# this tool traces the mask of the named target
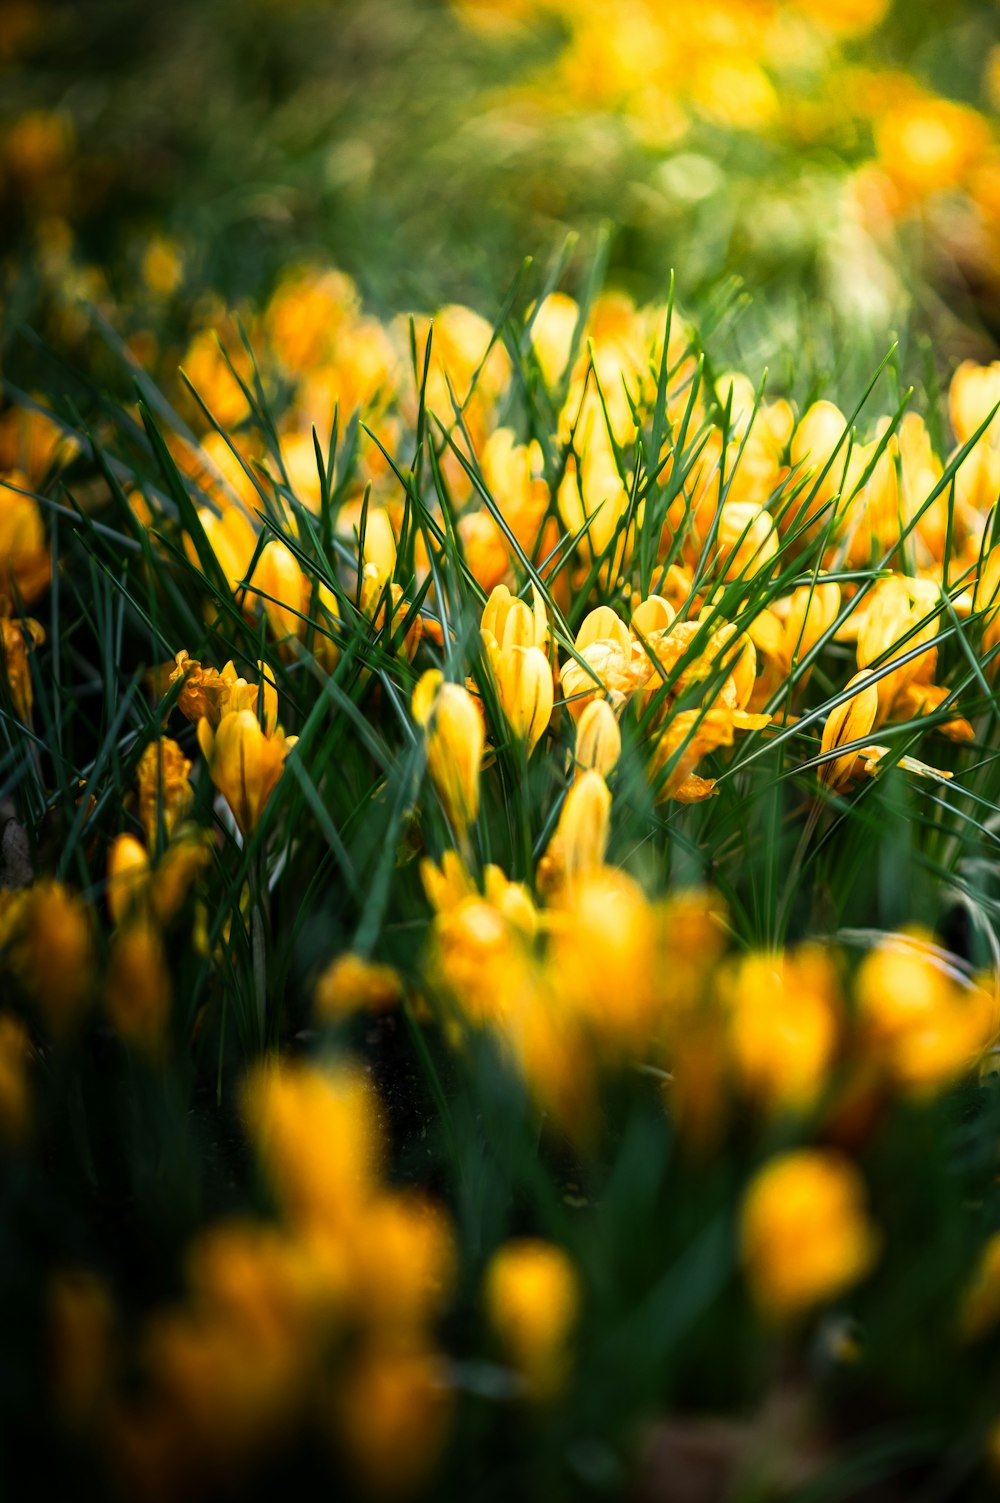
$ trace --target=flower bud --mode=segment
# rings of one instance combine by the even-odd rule
[[[578,769],[584,770],[593,769],[606,778],[616,765],[621,753],[621,734],[618,722],[608,702],[602,699],[594,699],[584,710],[577,724],[575,758]]]
[[[113,921],[118,925],[128,913],[145,899],[149,883],[149,860],[145,848],[135,837],[123,833],[115,839],[109,850],[107,900]]]
[[[479,799],[479,778],[484,739],[483,725],[473,698],[463,686],[444,682],[439,670],[427,670],[413,692],[412,707],[415,718],[426,730],[428,768],[448,817],[461,838],[478,813]]]
[[[493,660],[498,695],[503,712],[514,737],[524,742],[529,756],[548,727],[552,713],[554,696],[551,666],[543,651],[538,646],[524,647],[514,646],[505,652],[501,651]]]
[[[489,1321],[509,1360],[525,1379],[529,1397],[542,1401],[554,1397],[565,1382],[569,1361],[569,1340],[578,1315],[580,1300],[579,1279],[572,1264],[562,1249],[539,1240],[524,1239],[507,1243],[494,1255],[485,1274],[485,1301]]]

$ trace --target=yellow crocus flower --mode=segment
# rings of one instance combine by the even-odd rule
[[[285,737],[279,726],[269,737],[261,727],[253,711],[245,709],[224,714],[215,733],[206,718],[198,724],[199,743],[209,765],[212,781],[228,802],[241,831],[246,838],[253,833],[283,770],[285,758],[297,741],[297,737]]]

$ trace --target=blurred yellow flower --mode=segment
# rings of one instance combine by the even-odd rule
[[[194,793],[188,780],[192,765],[175,740],[162,737],[146,746],[140,758],[136,773],[140,819],[150,848],[156,848],[160,820],[168,840],[174,828],[188,811]]]
[[[403,993],[399,974],[390,966],[372,962],[357,954],[345,952],[330,963],[318,978],[314,995],[314,1017],[319,1024],[335,1023],[357,1012],[381,1013],[396,1007]]]
[[[162,1051],[170,1015],[172,992],[165,948],[158,927],[147,919],[140,917],[120,927],[111,942],[105,986],[105,1004],[108,1017],[118,1035],[132,1047],[152,1060],[158,1059]]]
[[[756,1175],[747,1189],[741,1212],[741,1243],[743,1263],[753,1296],[766,1316],[778,1319],[793,1317],[837,1296],[866,1275],[875,1260],[880,1239],[868,1216],[863,1181],[851,1162],[831,1150],[803,1148],[770,1160]]]
[[[563,1250],[549,1243],[529,1238],[507,1242],[494,1255],[485,1273],[484,1295],[488,1319],[508,1359],[524,1379],[527,1397],[542,1402],[556,1398],[569,1376],[571,1354],[570,1341],[580,1313],[581,1287],[574,1265]]]
[[[995,1037],[1000,1019],[996,998],[982,985],[965,981],[950,958],[933,943],[932,937],[916,930],[886,936],[863,960],[855,983],[859,1018],[868,1047],[900,1085],[919,1094],[937,1091],[970,1069]]]

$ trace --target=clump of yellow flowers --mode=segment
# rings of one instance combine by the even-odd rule
[[[638,307],[622,293],[543,297],[503,339],[469,308],[445,307],[434,321],[378,322],[342,275],[307,266],[285,276],[251,330],[284,396],[268,428],[242,357],[229,364],[206,328],[192,337],[185,370],[230,438],[190,411],[190,431],[164,434],[142,408],[160,478],[110,467],[91,477],[94,538],[37,498],[66,438],[38,414],[0,427],[1,702],[18,773],[0,816],[0,1166],[80,1175],[164,1231],[166,1266],[130,1290],[131,1244],[119,1258],[52,1257],[44,1275],[52,1414],[128,1497],[240,1492],[303,1448],[362,1498],[448,1491],[476,1427],[536,1436],[604,1422],[599,1373],[638,1374],[615,1445],[691,1370],[710,1367],[696,1345],[722,1309],[794,1363],[808,1344],[883,1356],[898,1340],[891,1290],[912,1233],[898,1185],[900,1141],[947,1146],[956,1099],[990,1131],[991,1063],[1000,1031],[992,875],[1000,545],[995,523],[1000,387],[995,366],[960,365],[947,392],[950,432],[913,411],[853,422],[828,398],[800,407],[731,369],[709,379],[696,335],[673,306]],[[955,1226],[926,1324],[977,1364],[998,1323],[993,1147],[951,1173],[910,1157],[907,1173],[946,1200]],[[81,540],[122,553],[123,667],[86,661],[58,610],[80,588]],[[600,1450],[576,1434],[565,1448],[582,1476]]]

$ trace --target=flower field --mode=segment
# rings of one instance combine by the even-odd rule
[[[565,1],[207,0],[149,14],[129,0],[10,0],[0,26],[0,1335],[0,1453],[8,1475],[89,1499],[634,1499],[641,1503],[989,1499],[1000,1490],[1000,14],[987,0],[940,7],[875,0]]]

